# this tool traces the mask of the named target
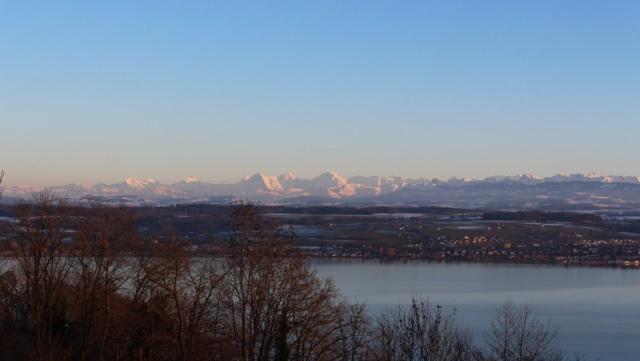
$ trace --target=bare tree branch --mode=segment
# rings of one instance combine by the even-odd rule
[[[0,185],[1,185],[5,174],[4,170],[0,170]],[[2,198],[3,190],[0,186],[0,199]]]

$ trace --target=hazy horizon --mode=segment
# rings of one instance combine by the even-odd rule
[[[532,172],[492,174],[476,177],[461,175],[455,175],[446,177],[428,176],[407,176],[395,174],[347,174],[333,170],[326,170],[318,173],[306,175],[298,173],[294,171],[274,172],[266,172],[258,170],[234,179],[224,179],[220,180],[216,179],[202,178],[196,175],[187,175],[183,177],[175,179],[160,179],[156,177],[141,177],[133,175],[126,176],[118,179],[100,180],[85,182],[72,181],[53,184],[21,183],[12,183],[9,176],[6,174],[3,182],[0,187],[26,186],[31,187],[50,187],[74,184],[92,186],[96,184],[113,184],[126,182],[130,179],[142,181],[154,181],[159,183],[168,185],[190,180],[214,184],[234,184],[258,174],[262,174],[269,177],[278,177],[282,175],[291,174],[295,175],[298,179],[312,179],[327,173],[336,173],[340,176],[345,178],[360,177],[399,177],[405,179],[437,179],[443,181],[454,179],[459,179],[482,180],[493,177],[526,176],[533,176],[539,178],[549,178],[560,175],[565,176],[578,175],[600,177],[612,176],[625,177],[640,177],[640,174],[608,174],[593,172],[559,172],[551,174],[540,174]]]
[[[192,175],[209,182],[234,182],[259,170],[272,175],[291,170],[306,178],[331,170],[347,175],[395,175],[413,178],[485,177],[500,174],[534,173],[545,176],[561,173],[640,175],[638,155],[640,81],[639,2],[623,1],[613,3],[573,1],[447,3],[424,1],[396,2],[215,4],[208,2],[116,2],[88,4],[3,2],[0,8],[0,167],[7,171],[6,185],[26,184],[42,186],[76,183],[118,182],[131,176],[171,183]]]

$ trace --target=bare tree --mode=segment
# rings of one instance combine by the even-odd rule
[[[342,326],[337,329],[338,336],[337,353],[339,356],[338,360],[343,361],[365,361],[371,359],[370,350],[370,344],[374,341],[371,336],[370,323],[364,304],[350,304],[345,302],[342,306],[342,310],[338,323]]]
[[[161,336],[167,344],[171,346],[166,359],[185,361],[190,360],[207,360],[216,359],[218,355],[212,352],[220,337],[221,314],[220,309],[220,288],[223,277],[218,273],[218,266],[213,258],[205,256],[195,257],[189,253],[189,243],[179,239],[172,233],[169,241],[165,242],[154,256],[154,259],[145,265],[145,272],[148,276],[155,294],[152,300],[155,307],[161,307],[165,318],[166,333]]]
[[[0,183],[1,185],[5,174],[4,170],[0,170]],[[0,200],[1,200],[3,192],[3,190],[0,186]]]
[[[337,298],[336,290],[331,281],[320,279],[290,242],[281,228],[261,216],[257,207],[250,204],[236,204],[232,217],[234,232],[230,240],[230,247],[224,263],[225,275],[223,305],[227,314],[230,342],[233,347],[233,359],[241,361],[290,360],[340,360],[341,328],[347,327],[349,320]]]
[[[65,301],[64,297],[65,283],[70,271],[71,263],[65,252],[68,237],[66,211],[67,205],[64,201],[55,199],[49,193],[39,193],[32,201],[20,203],[16,208],[17,220],[13,250],[17,266],[18,292],[25,307],[27,324],[33,332],[36,360],[52,360],[57,351],[61,349],[68,325],[65,320]]]
[[[24,331],[24,317],[26,308],[20,297],[17,277],[16,273],[10,266],[10,260],[4,259],[0,261],[0,285],[0,360],[4,360],[3,354],[10,355],[15,360],[24,359],[31,353],[28,351],[33,349],[33,344],[30,343],[31,338]]]
[[[497,314],[491,324],[488,332],[485,337],[488,351],[487,360],[496,361],[559,361],[564,359],[564,355],[555,346],[557,331],[557,327],[549,322],[543,322],[534,317],[527,306],[520,309],[516,308],[512,303],[508,301]]]
[[[372,345],[372,358],[376,361],[468,361],[478,359],[481,355],[474,348],[470,333],[462,328],[456,321],[453,314],[445,315],[440,306],[433,306],[414,297],[409,307],[400,306],[394,311],[383,312],[378,318],[374,333]]]
[[[107,342],[113,335],[113,303],[129,280],[128,271],[130,267],[125,252],[136,238],[130,213],[126,209],[100,205],[83,210],[84,215],[76,224],[77,229],[73,251],[72,285],[70,294],[73,295],[73,306],[71,313],[75,328],[76,346],[75,352],[80,360],[97,360],[104,359],[108,351]]]

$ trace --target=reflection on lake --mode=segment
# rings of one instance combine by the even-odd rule
[[[591,360],[616,361],[630,361],[640,359],[640,270],[630,270],[594,268],[569,268],[533,265],[452,264],[418,262],[400,263],[381,263],[377,261],[349,261],[313,260],[320,275],[332,277],[343,295],[352,301],[365,302],[371,312],[387,307],[409,302],[413,293],[451,310],[455,308],[459,318],[480,337],[496,309],[509,299],[519,305],[528,304],[541,319],[549,318],[559,326],[559,345],[571,353],[580,353],[589,356]]]

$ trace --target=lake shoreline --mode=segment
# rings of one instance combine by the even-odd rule
[[[408,263],[412,262],[419,263],[450,264],[479,264],[502,265],[530,265],[549,266],[561,268],[590,268],[634,270],[640,270],[640,263],[634,262],[627,264],[615,262],[616,263],[574,261],[558,262],[547,262],[531,260],[527,261],[502,260],[498,259],[485,260],[479,259],[470,260],[460,259],[459,260],[453,259],[423,258],[391,258],[387,257],[383,258],[377,257],[330,257],[308,256],[306,257],[313,260],[326,260],[347,261],[349,260],[362,262],[377,261],[381,263]]]

